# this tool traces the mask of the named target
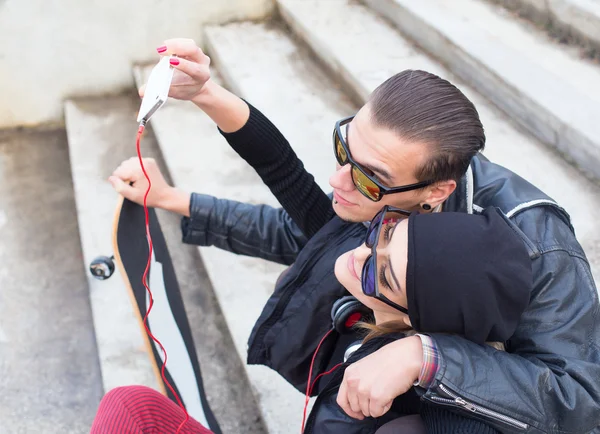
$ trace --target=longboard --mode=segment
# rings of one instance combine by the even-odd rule
[[[161,342],[167,351],[167,364],[164,374],[184,404],[189,415],[217,434],[221,434],[221,430],[207,401],[192,335],[179,286],[168,249],[155,210],[149,207],[150,230],[154,250],[148,279],[148,283],[154,299],[154,304],[148,320],[149,329]],[[163,382],[160,371],[163,361],[162,352],[158,346],[147,334],[143,324],[143,319],[149,303],[149,297],[142,281],[148,257],[148,245],[146,237],[145,220],[143,207],[121,197],[117,204],[113,225],[113,244],[115,263],[121,274],[130,297],[145,340],[147,349],[161,392],[177,403],[175,397]]]

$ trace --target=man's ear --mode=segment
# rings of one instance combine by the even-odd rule
[[[428,187],[428,194],[426,195],[426,199],[424,203],[428,203],[433,208],[444,202],[455,190],[457,186],[457,181],[451,180],[437,182]]]

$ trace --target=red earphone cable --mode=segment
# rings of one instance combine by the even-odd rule
[[[136,144],[136,150],[142,171],[148,183],[148,187],[144,196],[143,204],[145,219],[145,227],[149,250],[147,264],[142,278],[142,282],[149,295],[149,305],[143,320],[144,326],[148,335],[160,348],[164,356],[164,360],[161,369],[161,376],[164,383],[175,397],[179,405],[185,414],[185,418],[175,433],[179,433],[182,428],[189,419],[189,415],[180,398],[168,380],[165,375],[165,371],[167,360],[167,353],[161,342],[153,335],[148,326],[147,320],[154,303],[153,295],[148,285],[148,272],[149,274],[152,259],[153,247],[152,239],[150,231],[149,214],[147,204],[147,198],[151,189],[151,181],[144,166],[141,151],[141,138],[145,128],[145,124],[141,123],[138,129]]]
[[[315,379],[312,384],[310,390],[309,395],[312,394],[313,389],[316,383],[320,378],[329,374],[336,370],[338,367],[342,366],[343,363],[339,363],[333,367],[328,371],[324,373],[319,374]]]
[[[307,407],[314,387],[319,378],[320,378],[331,373],[340,366],[343,364],[341,362],[328,371],[324,373],[319,374],[311,384],[312,373],[314,365],[315,360],[318,352],[321,346],[325,340],[335,329],[330,329],[322,338],[317,347],[313,355],[310,366],[306,392],[305,399],[305,403],[303,412],[303,416],[301,428],[301,433],[304,433],[305,427]]]

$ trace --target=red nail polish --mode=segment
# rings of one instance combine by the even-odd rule
[[[167,49],[167,47],[163,45],[163,46],[158,47],[157,50],[158,53],[162,53],[166,51]]]
[[[180,65],[178,64],[180,63],[179,59],[175,58],[171,57],[173,58],[170,58],[170,64],[174,66]]]

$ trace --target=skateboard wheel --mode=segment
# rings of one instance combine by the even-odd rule
[[[115,270],[115,266],[112,258],[105,256],[99,256],[92,261],[89,268],[92,275],[96,278],[100,280],[104,280],[110,278]]]

